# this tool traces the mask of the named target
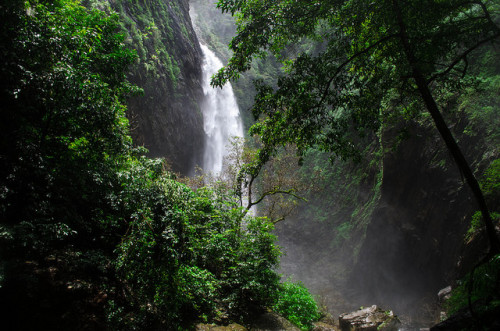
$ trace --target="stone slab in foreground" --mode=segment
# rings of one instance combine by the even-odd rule
[[[357,311],[343,314],[339,316],[339,324],[341,331],[397,331],[400,324],[401,324],[399,320],[392,311],[385,311],[379,308],[375,305],[368,308],[361,309]]]

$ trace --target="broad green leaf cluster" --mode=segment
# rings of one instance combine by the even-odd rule
[[[127,210],[131,217],[127,230],[116,250],[117,255],[116,266],[119,275],[128,285],[136,304],[124,308],[140,311],[132,324],[139,329],[153,329],[168,326],[185,325],[194,320],[212,320],[237,319],[252,312],[252,308],[269,306],[274,301],[279,278],[274,269],[278,261],[279,251],[274,245],[275,237],[271,234],[272,226],[266,218],[243,218],[243,210],[227,196],[222,196],[210,188],[200,188],[196,192],[168,177],[162,172],[154,173],[145,163],[153,162],[144,158],[127,172],[121,174],[124,189],[116,198]],[[116,320],[113,325],[124,327],[132,323]]]
[[[295,283],[287,281],[280,285],[280,289],[278,299],[273,309],[296,325],[302,330],[309,330],[313,328],[313,322],[318,320],[321,316],[318,306],[312,295],[309,292],[302,283]]]

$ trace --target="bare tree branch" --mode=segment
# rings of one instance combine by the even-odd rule
[[[453,70],[456,65],[463,61],[466,61],[466,57],[473,51],[482,45],[499,37],[500,37],[500,32],[499,32],[487,38],[482,40],[476,43],[476,44],[469,48],[455,59],[448,67],[447,69],[438,73],[437,73],[427,80],[427,84],[431,83],[439,77],[442,76],[446,75],[452,70]]]

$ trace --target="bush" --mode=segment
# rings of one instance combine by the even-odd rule
[[[266,218],[243,217],[242,210],[228,197],[222,196],[209,188],[202,188],[194,192],[184,185],[170,179],[168,173],[157,172],[158,165],[153,161],[144,159],[122,174],[124,192],[115,198],[132,216],[127,233],[117,250],[118,257],[116,267],[120,277],[131,293],[130,297],[122,299],[121,306],[130,308],[123,310],[121,327],[127,329],[161,328],[166,325],[170,327],[186,327],[194,321],[216,321],[224,317],[238,320],[253,309],[262,309],[273,304],[278,289],[279,277],[275,271],[280,252],[274,244],[275,238],[271,233],[273,226]],[[112,316],[115,322],[121,316]]]
[[[460,310],[469,306],[469,299],[471,303],[478,303],[480,307],[479,313],[483,313],[492,310],[496,307],[500,306],[500,255],[496,255],[492,260],[487,263],[480,266],[472,273],[467,274],[463,279],[459,281],[457,287],[453,289],[452,294],[446,305],[448,314],[452,315]]]
[[[312,322],[317,321],[321,316],[317,304],[307,288],[306,289],[302,283],[283,282],[280,286],[277,302],[273,308],[273,310],[289,320],[302,330],[308,330],[312,329]]]

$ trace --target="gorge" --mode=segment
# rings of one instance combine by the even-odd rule
[[[379,27],[399,17],[392,7],[405,1],[378,1],[373,12],[360,1],[349,2],[360,15],[339,10],[342,20],[328,16],[337,9],[333,2],[285,1],[220,1],[190,0],[98,0],[45,2],[19,0],[2,3],[3,64],[0,167],[0,278],[1,314],[7,329],[155,330],[192,329],[198,323],[226,325],[236,322],[251,330],[262,313],[281,314],[303,330],[311,330],[320,305],[324,315],[338,315],[375,304],[400,316],[407,330],[438,324],[445,309],[450,315],[464,307],[469,299],[463,280],[488,251],[488,241],[470,191],[419,98],[405,61],[389,62],[404,53],[393,35],[383,35],[401,26]],[[498,33],[498,8],[487,0],[448,11],[451,1],[442,1],[435,9],[403,7],[403,18],[409,22],[410,42],[426,40],[414,45],[422,70],[434,70],[429,83],[449,127],[479,181],[497,228],[500,209],[500,143]],[[212,186],[189,182],[199,165],[206,173],[221,174],[232,137],[246,138],[243,186],[253,185],[253,192],[269,194],[255,215],[246,215],[241,206],[241,192],[219,178]],[[454,57],[434,55],[453,46],[453,42],[427,45],[442,39],[440,24],[445,24],[448,38],[466,38],[453,32],[461,18],[473,27],[462,34],[477,34],[488,40],[462,57],[448,70],[440,62]],[[498,258],[476,270],[478,306],[489,314],[498,310]],[[438,301],[437,292],[450,284],[455,292],[447,304]],[[273,208],[283,211],[284,220],[264,214]],[[352,59],[358,61],[344,73],[340,70]],[[467,47],[477,47],[469,40],[454,43]],[[348,55],[361,47],[368,47],[352,57]],[[494,329],[496,320],[482,319]],[[352,22],[351,28],[332,26]],[[477,13],[484,9],[489,21]],[[281,301],[287,296],[300,302]]]

